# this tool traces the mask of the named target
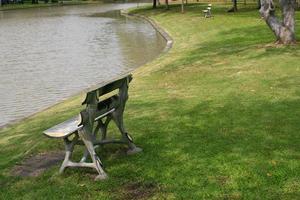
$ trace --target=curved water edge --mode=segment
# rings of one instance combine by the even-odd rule
[[[131,16],[140,18],[150,23],[155,30],[160,33],[162,37],[166,40],[166,45],[162,53],[165,53],[171,49],[173,45],[173,40],[169,33],[155,22],[155,21],[148,17],[143,15],[129,13],[128,10],[123,10],[122,8],[121,13],[122,15],[127,16]]]
[[[136,68],[143,65],[148,62],[151,61],[160,55],[161,53],[166,51],[171,47],[172,41],[166,32],[154,23],[152,22],[147,18],[135,15],[133,16],[136,18],[142,18],[150,23],[155,30],[164,37],[162,38],[167,41],[167,45],[164,45],[164,48],[159,51],[155,56],[152,56],[150,60],[143,60],[143,62],[131,69],[126,71],[125,73],[118,73],[117,76],[121,76],[121,74],[126,74],[133,71]],[[2,128],[15,123],[26,118],[30,117],[38,112],[40,112],[53,106],[75,95],[77,95],[87,88],[88,87],[83,88],[81,90],[69,95],[62,98],[48,106],[45,106],[41,109],[39,109],[32,113],[23,117],[17,118],[19,119],[12,120],[11,119],[9,123],[2,124],[0,127]],[[120,9],[118,10],[122,10],[122,15],[126,15],[126,13],[124,11],[124,8]],[[114,76],[110,76],[109,79],[114,79],[114,78],[116,74]],[[131,21],[133,19],[131,19],[127,21]],[[93,85],[94,84],[90,84],[89,86]],[[134,5],[136,4],[132,5],[130,6],[136,6]],[[125,8],[126,10],[128,7],[127,5],[127,8]],[[101,83],[104,81],[100,81]],[[107,81],[108,79],[104,80]],[[166,36],[167,34],[167,38]]]

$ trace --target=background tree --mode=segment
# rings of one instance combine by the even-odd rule
[[[237,10],[237,0],[232,0],[233,6],[232,8],[227,11],[229,12],[236,12]]]
[[[167,9],[169,9],[169,1],[167,0],[165,0],[166,8]]]
[[[275,35],[277,39],[277,43],[288,44],[292,44],[296,42],[295,33],[295,15],[296,1],[294,0],[281,0],[279,1],[282,13],[282,20],[278,19],[275,14],[275,6],[273,0],[261,0],[261,6],[260,11],[261,15]]]
[[[158,1],[154,0],[153,1],[153,8],[156,8],[157,7],[157,3],[156,2]]]
[[[157,0],[153,0],[152,8],[153,6],[153,8],[157,8]],[[169,9],[169,4],[168,0],[165,0],[166,8],[167,9]],[[160,4],[159,0],[158,1],[159,5]]]

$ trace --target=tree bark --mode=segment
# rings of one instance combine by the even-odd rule
[[[283,17],[283,21],[281,21],[276,17],[275,12],[275,6],[273,2],[273,0],[261,0],[261,4],[260,13],[262,17],[266,22],[269,27],[273,32],[275,35],[277,39],[277,43],[288,44],[292,44],[296,42],[295,35],[295,7],[296,3],[295,0],[280,0],[280,4],[282,12]]]
[[[257,9],[260,9],[261,7],[261,0],[257,0]]]
[[[157,6],[156,2],[158,1],[154,0],[153,1],[153,8],[155,9]]]
[[[233,8],[236,13],[237,10],[237,0],[233,0]]]
[[[237,0],[232,0],[233,6],[232,8],[227,11],[229,12],[236,12],[237,10]]]

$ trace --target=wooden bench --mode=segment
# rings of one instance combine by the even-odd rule
[[[208,5],[207,9],[203,10],[202,11],[204,15],[205,18],[208,18],[212,16],[211,13],[212,4],[208,4]]]
[[[128,87],[132,78],[131,74],[126,76],[115,80],[108,83],[97,86],[87,92],[86,96],[82,104],[87,106],[85,109],[81,111],[79,115],[57,125],[43,132],[45,135],[51,138],[61,138],[64,140],[65,148],[65,158],[60,168],[60,173],[63,173],[64,170],[69,167],[88,167],[96,169],[99,175],[94,179],[99,180],[105,179],[107,175],[103,169],[102,163],[94,149],[100,145],[111,143],[122,143],[127,145],[129,149],[126,154],[133,154],[142,151],[142,149],[135,146],[132,139],[125,129],[123,121],[123,115],[126,102],[128,98]],[[110,121],[114,121],[121,133],[121,139],[107,139],[107,128]],[[85,151],[80,161],[81,162],[73,162],[71,159],[75,144],[76,145],[85,145]],[[89,155],[92,161],[93,162],[86,162]],[[112,93],[117,90],[117,94]]]

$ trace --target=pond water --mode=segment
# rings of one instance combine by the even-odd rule
[[[0,92],[1,96],[0,105],[0,126],[29,115],[54,104],[95,84],[115,77],[121,74],[131,71],[137,67],[153,59],[162,52],[166,44],[165,40],[161,36],[149,23],[139,19],[121,17],[118,10],[135,6],[137,4],[97,4],[93,5],[68,6],[20,10],[0,12]]]

